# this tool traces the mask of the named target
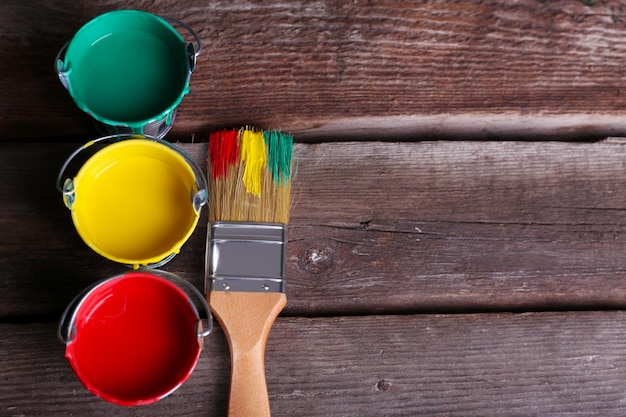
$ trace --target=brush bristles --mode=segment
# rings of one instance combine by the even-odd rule
[[[208,202],[209,222],[222,221],[276,223],[288,224],[291,208],[292,136],[276,131],[261,132],[250,129],[242,129],[238,131],[231,130],[216,132],[211,135],[209,140],[208,165],[209,191]]]

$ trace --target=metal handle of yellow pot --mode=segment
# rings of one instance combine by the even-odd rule
[[[118,136],[106,136],[88,142],[76,149],[66,160],[62,166],[57,177],[56,184],[57,190],[62,193],[65,205],[70,209],[72,209],[75,198],[75,192],[73,179],[69,178],[65,178],[65,174],[70,163],[80,154],[88,148],[97,143],[105,141],[114,141],[112,140]]]
[[[97,143],[106,141],[111,142],[116,142],[127,139],[144,139],[153,141],[165,146],[182,156],[192,169],[195,179],[195,185],[191,192],[190,198],[196,213],[199,213],[203,205],[207,202],[208,196],[208,185],[204,173],[200,167],[188,154],[178,147],[162,139],[150,136],[131,134],[114,135],[106,136],[90,141],[76,149],[66,160],[62,166],[57,177],[56,184],[57,189],[63,196],[63,200],[66,206],[71,210],[75,199],[75,189],[73,179],[66,177],[66,172],[71,162],[84,151]]]

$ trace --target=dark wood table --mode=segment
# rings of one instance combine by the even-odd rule
[[[227,343],[219,325],[208,339],[191,379],[170,396],[153,405],[129,408],[112,405],[90,394],[75,377],[56,338],[56,325],[66,304],[87,285],[126,269],[95,254],[80,240],[54,183],[63,162],[79,144],[98,136],[90,120],[76,108],[51,69],[55,54],[80,26],[99,13],[119,8],[136,8],[181,19],[197,30],[205,46],[169,137],[202,164],[210,131],[227,126],[280,127],[295,134],[298,165],[293,191],[295,203],[289,228],[287,306],[274,325],[267,347],[266,368],[271,407],[274,416],[626,416],[626,127],[625,106],[626,6],[618,1],[570,1],[297,2],[105,1],[85,2],[8,0],[0,6],[0,405],[2,416],[226,416],[230,363]],[[206,212],[183,250],[164,268],[203,288]]]

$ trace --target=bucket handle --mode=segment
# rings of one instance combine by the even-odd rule
[[[88,293],[105,280],[103,280],[93,284],[89,286],[74,297],[65,309],[62,314],[57,328],[57,337],[63,344],[67,344],[72,340],[73,336],[73,327],[75,318],[73,313],[70,322],[67,326],[67,338],[64,337],[63,332],[68,315],[70,311],[75,312],[77,308],[78,301],[84,298]]]
[[[97,143],[107,140],[112,140],[115,136],[105,136],[88,142],[75,150],[66,160],[60,170],[56,182],[57,191],[62,192],[64,204],[71,210],[75,199],[75,193],[73,180],[67,177],[62,184],[65,173],[69,165],[74,159],[75,157],[88,148]]]
[[[199,213],[202,207],[208,200],[208,183],[202,170],[192,157],[180,148],[164,140],[155,137],[147,136],[143,136],[147,139],[161,144],[180,154],[188,163],[192,169],[196,178],[195,183],[196,189],[192,191],[194,194],[190,196],[195,212]]]
[[[66,345],[71,342],[74,336],[74,329],[75,315],[80,303],[79,301],[86,297],[89,293],[98,286],[111,278],[106,278],[91,285],[75,296],[62,313],[57,329],[57,337],[61,343]],[[207,320],[208,324],[207,329],[200,330],[199,326],[200,318],[198,313],[198,326],[196,329],[196,333],[199,338],[204,338],[210,335],[213,329],[213,320],[211,312],[205,297],[194,285],[177,275],[162,270],[152,269],[140,269],[149,273],[157,275],[170,280],[178,285],[188,288],[199,301],[207,315]],[[64,334],[64,329],[67,329],[67,338]],[[70,311],[72,313],[66,326]],[[196,312],[198,310],[194,307]]]
[[[183,28],[189,32],[194,38],[197,44],[197,48],[194,48],[192,43],[187,44],[187,48],[189,63],[189,73],[193,72],[196,64],[196,60],[202,50],[202,43],[200,38],[198,34],[195,30],[185,23],[177,19],[172,18],[167,16],[160,15],[161,18],[168,22],[179,26]]]
[[[56,72],[63,87],[69,90],[69,81],[67,77],[69,70],[64,68],[64,63],[61,57],[65,58],[65,53],[69,44],[68,40],[59,51],[56,56],[54,63],[54,71]]]
[[[197,44],[197,48],[191,43],[187,44],[187,48],[189,63],[189,72],[191,73],[195,68],[197,58],[202,50],[202,43],[198,33],[185,23],[177,19],[166,16],[158,16],[170,23],[180,26],[189,32],[193,37]],[[64,60],[66,52],[70,42],[68,40],[58,52],[55,58],[54,65],[54,70],[57,74],[62,85],[69,90],[69,82],[67,75],[70,69],[64,68]]]
[[[81,153],[88,148],[95,144],[103,141],[116,142],[121,140],[134,138],[150,140],[161,144],[176,152],[183,157],[193,170],[195,178],[195,188],[190,196],[195,212],[199,213],[203,205],[207,202],[208,196],[208,186],[207,181],[202,170],[199,166],[188,154],[178,147],[164,140],[154,137],[142,135],[124,134],[120,135],[113,135],[101,137],[86,143],[75,150],[66,160],[62,166],[57,177],[56,184],[57,189],[63,196],[63,201],[67,208],[72,209],[75,198],[75,191],[73,179],[64,177],[70,163]]]

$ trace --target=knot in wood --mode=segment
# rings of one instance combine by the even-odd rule
[[[321,272],[329,268],[332,264],[332,250],[326,247],[326,248],[315,247],[307,250],[303,260],[304,266],[303,264],[304,269],[311,273],[316,274]]]
[[[383,380],[378,381],[376,385],[376,388],[378,391],[387,392],[392,389],[392,383],[389,381],[385,379],[381,379]]]

